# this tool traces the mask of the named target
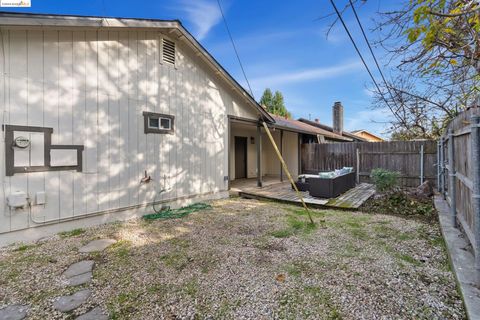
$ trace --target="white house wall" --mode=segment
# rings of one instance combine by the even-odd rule
[[[0,217],[0,233],[26,228],[37,224],[32,221],[55,221],[100,211],[138,205],[153,201],[160,188],[168,190],[156,199],[164,200],[225,190],[228,164],[227,143],[227,115],[255,119],[259,118],[257,112],[212,72],[208,71],[201,58],[177,41],[177,67],[159,63],[159,32],[143,30],[101,31],[91,30],[26,30],[16,29],[2,29],[1,35],[3,48],[0,66],[1,70],[0,97],[4,110],[4,124],[53,127],[52,144],[83,145],[83,172],[59,171],[18,174],[7,177],[1,174],[2,192],[0,205],[5,211]],[[163,113],[175,116],[175,134],[144,134],[142,111]],[[13,210],[6,207],[5,196],[16,190],[26,191],[33,202],[37,191],[46,191],[47,205],[34,205],[30,208]],[[5,170],[5,142],[2,138],[0,160],[1,169]],[[139,185],[145,171],[154,181],[145,185]]]
[[[283,131],[283,143],[282,156],[293,178],[296,179],[298,175],[298,133],[287,131]],[[265,157],[264,166],[264,171],[266,175],[273,176],[280,176],[280,169],[281,165],[273,146],[266,135],[264,138],[264,159]],[[280,149],[280,129],[272,130],[271,128],[271,133],[278,148]],[[285,173],[284,174],[284,179],[287,179]]]
[[[257,130],[255,125],[233,123],[231,126],[230,149],[231,154],[230,161],[230,179],[235,181],[235,136],[242,137],[247,137],[247,178],[257,178]],[[261,159],[262,163],[262,176],[266,175],[280,177],[280,163],[273,146],[263,128],[262,129],[262,155]],[[284,131],[283,140],[283,157],[291,174],[295,180],[298,175],[298,133],[286,131]],[[278,148],[280,148],[280,129],[269,129],[272,135]],[[254,136],[255,143],[251,145],[250,138]]]
[[[299,138],[297,133],[286,131],[285,130],[283,138],[283,157],[286,163],[293,178],[296,179],[299,173],[299,144],[298,140]]]
[[[273,176],[280,176],[280,162],[272,144],[267,136],[265,135],[264,146],[263,144],[264,150],[264,170],[263,170],[266,175]],[[280,149],[280,130],[276,130],[270,129],[271,133],[278,148]],[[288,150],[283,150],[286,152]]]

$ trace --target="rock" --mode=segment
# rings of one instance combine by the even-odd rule
[[[68,296],[63,296],[59,297],[54,301],[53,305],[56,310],[63,312],[68,312],[73,310],[77,308],[81,305],[88,299],[91,294],[91,290],[87,289],[85,289]]]
[[[113,239],[97,239],[99,240],[94,240],[79,249],[79,252],[84,253],[89,253],[98,251],[102,251],[111,245],[117,242]]]
[[[419,197],[426,197],[424,198],[431,197],[433,194],[433,187],[430,181],[427,180],[422,184],[416,188],[414,194]]]
[[[92,276],[92,272],[89,272],[68,278],[66,281],[67,286],[76,286],[88,283],[92,280],[93,274]]]
[[[80,316],[75,319],[79,320],[108,320],[109,318],[109,316],[99,307],[95,307],[95,308]]]
[[[69,286],[75,286],[87,283],[91,281],[92,277],[92,270],[94,266],[94,261],[90,260],[85,260],[72,264],[62,275],[66,280],[66,284]]]
[[[67,278],[69,278],[80,275],[86,273],[91,272],[93,268],[94,264],[94,260],[84,260],[79,262],[78,262],[71,265],[69,267],[62,275]]]
[[[20,305],[16,304],[14,305],[10,305],[0,309],[0,319],[3,320],[19,320],[24,319],[27,315],[29,308],[27,305]]]

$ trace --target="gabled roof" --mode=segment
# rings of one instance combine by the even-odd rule
[[[73,28],[79,27],[99,29],[104,28],[114,29],[119,28],[167,29],[168,30],[176,30],[178,38],[186,43],[195,50],[200,53],[205,62],[210,66],[215,73],[221,75],[223,79],[227,81],[233,89],[239,93],[252,106],[261,114],[261,118],[267,122],[271,123],[275,121],[255,100],[212,56],[190,33],[178,20],[141,19],[137,18],[121,18],[71,15],[41,14],[2,12],[0,10],[0,26],[19,26]]]
[[[364,133],[373,137],[380,140],[384,140],[384,139],[364,129],[359,129],[361,130],[355,130],[351,132],[351,133],[356,135],[362,133]]]
[[[300,121],[291,119],[287,119],[283,117],[271,114],[270,115],[274,118],[275,122],[273,125],[273,127],[292,131],[306,134],[315,135],[322,135],[328,139],[332,140],[348,142],[352,142],[352,139],[347,138],[329,131],[316,127]]]
[[[304,118],[299,118],[298,121],[320,128],[327,131],[331,133],[334,133],[333,128],[324,124],[306,119]],[[344,131],[343,131],[341,135],[342,137],[350,139],[348,141],[356,140],[357,141],[368,141],[365,139],[348,132]]]

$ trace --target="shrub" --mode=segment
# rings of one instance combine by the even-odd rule
[[[377,191],[381,192],[385,192],[392,191],[397,187],[399,174],[398,172],[391,171],[384,169],[380,168],[372,169],[370,177],[375,186]]]

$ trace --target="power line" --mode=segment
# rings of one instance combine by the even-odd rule
[[[238,61],[242,71],[244,77],[249,89],[251,96],[254,97],[252,89],[249,82],[238,52],[234,41],[227,23],[226,18],[223,12],[220,2],[220,0],[217,0],[217,1],[219,8],[221,14],[226,28],[228,34],[234,50]]]
[[[333,0],[329,0],[332,5],[336,13],[353,45],[362,62],[366,69],[369,75],[376,87],[379,93],[386,104],[390,110],[397,119],[398,120],[402,122],[401,118],[398,115],[393,109],[385,98],[379,86],[369,68],[360,51],[343,19],[335,4]]]
[[[395,106],[399,109],[399,107],[394,98],[394,97],[386,80],[380,66],[376,57],[362,25],[358,16],[352,0],[348,0],[355,16],[357,22],[361,30],[363,36],[366,42],[370,52],[373,58],[378,70],[389,93]]]

